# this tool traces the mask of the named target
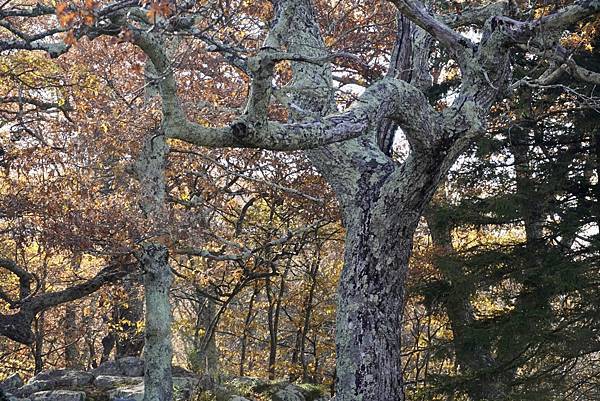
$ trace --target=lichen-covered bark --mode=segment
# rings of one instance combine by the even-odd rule
[[[323,43],[311,0],[274,0],[274,19],[264,45],[255,56],[247,60],[246,70],[252,77],[251,89],[244,113],[228,127],[220,128],[203,127],[188,120],[182,111],[176,94],[176,85],[163,44],[153,35],[137,30],[135,41],[164,75],[160,83],[166,135],[202,146],[217,147],[254,147],[277,150],[304,150],[315,166],[336,192],[347,230],[345,264],[339,286],[337,329],[337,401],[400,401],[404,400],[400,359],[404,284],[414,231],[424,208],[447,171],[472,140],[485,129],[485,119],[493,102],[507,89],[511,74],[509,49],[527,36],[534,39],[541,31],[538,27],[496,17],[488,18],[481,42],[476,44],[433,17],[419,1],[393,0],[399,11],[414,24],[437,40],[456,60],[461,70],[462,83],[456,101],[440,112],[431,107],[421,90],[429,84],[426,72],[428,39],[418,44],[414,37],[399,44],[395,51],[392,70],[410,65],[415,74],[408,77],[394,73],[370,86],[351,109],[338,114],[334,101],[331,68],[327,61],[331,56]],[[271,82],[274,63],[286,59],[292,62],[292,79],[278,99],[288,106],[291,121],[285,123],[267,121],[267,111],[272,93]],[[389,149],[396,124],[403,129],[412,151],[403,163],[391,159]],[[557,27],[564,26],[572,16],[595,12],[596,1],[579,1],[583,6],[573,7],[556,20],[552,17],[544,22]],[[413,33],[415,28],[403,18],[399,34]],[[505,6],[487,8],[476,15],[500,12]]]
[[[168,249],[161,243],[148,241],[143,243],[138,253],[144,279],[145,312],[145,336],[144,357],[145,361],[144,384],[144,401],[171,401],[173,393],[171,369],[172,357],[171,328],[172,316],[169,294],[172,278],[172,274],[168,261]],[[166,217],[165,206],[166,193],[164,172],[168,150],[164,134],[160,133],[149,133],[135,167],[140,183],[140,206],[148,223],[150,237],[161,236]]]
[[[337,369],[336,400],[348,401],[361,400],[404,400],[401,369],[401,339],[400,332],[402,325],[405,281],[412,240],[412,227],[403,227],[404,233],[399,233],[387,226],[372,224],[377,218],[367,210],[357,211],[358,215],[353,224],[347,227],[348,231],[344,267],[340,280],[338,302],[336,333],[337,355]]]
[[[347,231],[344,269],[340,278],[336,329],[337,359],[336,401],[383,401],[404,399],[401,365],[401,336],[405,281],[413,234],[423,210],[445,173],[474,136],[483,129],[481,104],[488,105],[494,96],[486,85],[473,86],[463,93],[459,102],[440,116],[424,107],[413,107],[421,104],[420,92],[412,85],[402,84],[413,89],[396,92],[398,108],[412,111],[412,121],[408,123],[393,112],[379,114],[376,124],[368,126],[358,138],[306,152],[312,161],[336,192],[342,208],[344,221]],[[312,119],[333,109],[331,102],[331,76],[327,66],[297,62],[292,64],[294,79],[291,84],[292,102],[305,112],[291,111],[296,122]],[[309,1],[282,1],[275,3],[289,15],[293,15],[295,30],[285,30],[280,39],[290,52],[322,57],[325,52]],[[401,164],[392,160],[381,145],[381,128],[390,116],[404,129],[411,146],[411,155]],[[426,86],[425,75],[421,74],[414,79],[419,86]],[[502,81],[504,70],[498,69],[498,75],[491,74],[491,79]],[[423,55],[410,53],[414,63],[421,63]],[[309,95],[299,89],[311,87]],[[501,67],[505,65],[502,58],[498,63]],[[399,60],[395,64],[407,63]]]
[[[144,269],[144,290],[146,310],[144,358],[145,362],[144,381],[144,401],[172,401],[173,391],[171,369],[172,357],[171,328],[172,314],[169,299],[169,292],[172,281],[172,274],[168,262],[168,249],[163,245],[150,243],[143,245],[140,260]]]
[[[402,316],[406,272],[412,245],[412,236],[423,206],[429,198],[441,176],[442,163],[426,158],[411,157],[404,165],[397,164],[382,151],[375,135],[378,125],[367,127],[359,138],[307,152],[308,156],[334,189],[341,204],[347,233],[344,267],[339,285],[336,338],[337,348],[337,366],[336,401],[404,400],[400,360]],[[331,92],[331,73],[327,66],[297,62],[292,64],[294,80],[289,87],[297,89],[311,87],[311,92],[297,90],[291,101],[305,112],[293,111],[293,118],[298,122],[328,113],[333,108]],[[317,26],[314,19],[310,1],[281,1],[276,3],[278,13],[292,15],[296,30],[284,30],[279,39],[292,52],[319,57],[326,52]],[[420,125],[404,125],[408,131],[422,133],[411,137],[411,145],[416,155],[433,146],[436,135],[435,113],[416,109],[411,119]],[[405,104],[421,104],[417,90],[396,93],[400,108]],[[384,123],[380,114],[379,123]]]

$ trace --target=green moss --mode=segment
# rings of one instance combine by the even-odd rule
[[[85,387],[78,388],[75,390],[85,392],[86,396],[86,401],[109,401],[109,399],[108,392],[104,390],[99,389],[93,386],[83,386]]]
[[[327,394],[328,394],[328,390],[326,386],[313,384],[309,383],[304,383],[300,384],[297,384],[300,390],[307,401],[313,401],[318,399]]]

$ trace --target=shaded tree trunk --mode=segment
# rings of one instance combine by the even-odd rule
[[[138,274],[130,276],[123,280],[123,289],[127,295],[126,300],[126,305],[120,305],[116,306],[116,323],[120,323],[122,332],[116,337],[116,358],[131,356],[139,356],[144,346],[144,339],[142,334],[138,332],[138,324],[144,319],[144,307],[143,298],[140,290]]]
[[[246,354],[247,344],[251,321],[252,321],[254,314],[254,302],[256,297],[259,292],[259,287],[257,283],[255,283],[254,289],[248,303],[248,310],[244,322],[244,327],[240,344],[240,360],[239,375],[244,377],[245,370]]]
[[[82,366],[80,360],[80,353],[78,345],[79,335],[77,317],[78,311],[76,306],[72,303],[65,303],[65,313],[63,321],[63,329],[65,345],[65,366],[68,368],[79,368]],[[70,263],[72,272],[76,272],[79,270],[81,263],[81,254],[74,254]]]
[[[197,315],[193,343],[192,357],[191,361],[194,371],[203,373],[211,377],[216,377],[218,372],[219,358],[215,334],[216,329],[215,324],[216,314],[215,301],[205,296],[198,289],[197,294],[198,303],[196,311]],[[200,333],[203,329],[203,334]]]
[[[63,329],[65,345],[64,358],[65,356],[65,366],[68,368],[76,368],[81,367],[80,362],[80,356],[77,341],[78,343],[79,332],[77,322],[77,310],[76,305],[68,302],[65,306],[63,325]]]
[[[216,310],[214,301],[207,298],[206,317],[207,327],[211,328],[210,333],[206,332],[209,336],[205,352],[205,373],[212,377],[216,377],[219,369],[219,354],[216,341],[216,329],[213,322],[216,317]]]
[[[109,360],[112,351],[116,342],[116,335],[112,329],[104,336],[101,341],[102,347],[102,352],[101,356],[100,363],[101,364]]]
[[[308,364],[306,358],[306,343],[310,327],[310,323],[313,306],[313,302],[317,281],[317,277],[321,260],[320,247],[317,247],[316,259],[312,264],[309,271],[310,283],[308,294],[305,303],[302,332],[300,343],[300,355],[302,370],[302,381],[306,383],[309,379],[308,372]]]
[[[487,344],[482,344],[472,333],[473,327],[476,320],[470,300],[471,292],[461,284],[462,274],[462,269],[453,262],[435,263],[449,285],[448,293],[445,306],[453,335],[454,352],[460,368],[463,373],[470,376],[470,384],[467,389],[469,396],[472,400],[505,400],[509,391],[509,386],[513,376],[511,371],[501,370],[498,362]],[[431,236],[433,245],[443,258],[450,256],[455,252],[453,247],[451,233],[452,228],[446,216],[441,219],[437,218],[433,209],[427,213],[427,221]]]
[[[265,283],[266,292],[269,303],[268,314],[269,336],[269,350],[268,375],[270,380],[274,380],[275,376],[278,342],[279,321],[281,309],[281,304],[285,289],[285,279],[290,265],[289,261],[285,270],[281,276],[278,290],[276,294],[272,293],[270,277],[269,279],[268,277]]]
[[[33,344],[34,368],[34,373],[37,374],[41,372],[44,367],[43,352],[43,348],[45,332],[44,328],[45,324],[45,314],[43,311],[34,321],[34,336],[35,340]]]

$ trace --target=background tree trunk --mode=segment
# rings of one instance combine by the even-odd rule
[[[65,366],[68,368],[77,368],[81,367],[78,345],[79,332],[77,322],[77,313],[78,313],[76,305],[68,302],[65,307],[63,323],[63,327],[65,346],[64,354],[65,360]]]
[[[254,307],[254,303],[256,296],[260,293],[260,288],[256,282],[248,304],[248,308],[246,316],[244,322],[244,327],[242,337],[240,343],[240,360],[239,375],[244,377],[245,371],[246,355],[248,336],[250,333],[250,325],[253,319],[255,314]]]
[[[509,392],[509,386],[513,376],[511,371],[500,371],[500,366],[488,344],[483,344],[474,337],[473,331],[476,320],[470,299],[471,293],[461,285],[462,269],[454,263],[446,261],[445,263],[436,263],[436,267],[440,270],[449,286],[448,295],[446,302],[446,310],[452,331],[456,357],[460,369],[469,376],[471,383],[466,390],[473,401],[493,400],[504,400]],[[446,216],[436,219],[435,208],[427,212],[427,221],[431,236],[433,245],[439,253],[438,257],[449,257],[455,252],[452,242],[451,232],[452,228]]]
[[[131,356],[139,356],[144,346],[144,336],[138,332],[138,324],[144,319],[144,304],[141,292],[139,278],[138,274],[133,274],[124,279],[122,285],[126,295],[125,305],[116,305],[117,322],[121,324],[121,331],[116,339],[116,358]]]

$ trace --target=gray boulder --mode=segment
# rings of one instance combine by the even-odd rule
[[[125,399],[139,401],[143,401],[144,389],[143,378],[98,376],[93,384],[100,389],[103,385],[108,390],[110,386],[114,386],[108,391],[109,401],[116,401],[121,399]],[[192,377],[173,377],[174,399],[188,399],[197,385],[199,385],[199,379]]]
[[[88,385],[93,381],[94,377],[91,373],[72,369],[57,369],[59,370],[44,371],[35,376],[28,381],[28,385],[37,382],[47,382],[50,387],[76,387]]]
[[[10,401],[32,401],[28,398],[19,398],[14,396],[9,393],[7,393],[8,399]]]
[[[104,390],[110,390],[121,387],[125,387],[129,386],[136,385],[143,383],[143,377],[114,376],[104,375],[99,375],[94,379],[93,385],[99,389]]]
[[[299,387],[292,384],[290,384],[285,387],[281,389],[274,393],[272,397],[272,401],[305,401],[305,397],[304,397],[303,393]]]
[[[196,377],[190,377],[187,376],[183,377],[173,377],[173,383],[174,387],[185,389],[193,389],[200,385],[200,378]]]
[[[2,381],[0,381],[0,389],[1,389],[6,392],[10,392],[10,390],[16,389],[24,385],[24,381],[23,380],[18,373],[14,373],[6,379]]]
[[[35,393],[52,390],[66,390],[79,388],[90,384],[95,377],[90,373],[77,370],[67,369],[61,369],[59,370],[45,371],[40,373],[32,378],[25,385],[11,391],[16,397],[29,397]]]
[[[143,383],[139,383],[141,384],[119,388],[113,390],[108,393],[109,399],[111,401],[121,401],[124,399],[134,401],[142,401],[144,396],[144,387]]]
[[[228,387],[229,387],[235,392],[236,390],[242,393],[261,393],[270,386],[268,382],[255,377],[237,377],[227,383]]]
[[[36,388],[39,391],[53,389],[64,389],[81,387],[89,384],[94,380],[94,376],[90,373],[82,371],[69,369],[58,369],[60,370],[45,371],[40,373],[29,380],[25,386],[21,387],[21,389],[28,388],[35,391]]]
[[[139,377],[144,375],[144,362],[141,358],[135,357],[126,357],[113,361],[109,361],[102,364],[97,368],[93,369],[91,372],[95,377],[102,375],[111,376]]]
[[[33,382],[35,383],[26,384],[23,386],[19,388],[12,391],[13,394],[18,397],[28,397],[32,394],[39,391],[45,390],[47,389],[45,386],[45,382]]]
[[[81,391],[55,390],[51,391],[45,391],[33,393],[31,397],[31,401],[85,401],[85,392]]]

